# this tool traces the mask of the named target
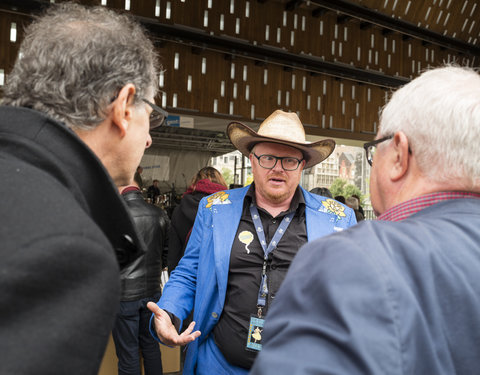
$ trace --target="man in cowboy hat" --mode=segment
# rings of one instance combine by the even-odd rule
[[[165,287],[163,296],[158,303],[149,305],[154,314],[152,321],[152,333],[164,343],[170,345],[189,344],[183,374],[246,374],[260,349],[264,318],[285,275],[287,270],[299,247],[309,241],[356,224],[354,211],[333,200],[309,193],[299,186],[301,171],[322,161],[330,155],[336,143],[329,139],[306,144],[304,129],[297,115],[277,110],[261,124],[258,133],[243,124],[235,122],[229,124],[227,132],[232,143],[251,161],[254,181],[249,187],[215,193],[201,201],[193,230],[184,255]],[[180,336],[176,330],[193,308],[195,321]],[[192,332],[195,322],[199,331]]]
[[[480,136],[480,75],[471,68],[445,67],[427,71],[396,92],[383,110],[376,140],[365,144],[368,159],[372,166],[370,186],[372,204],[379,217],[374,221],[365,221],[351,229],[310,243],[300,250],[270,312],[265,329],[264,347],[253,366],[252,375],[305,374],[450,374],[463,375],[479,373],[480,313],[480,171],[478,143]]]

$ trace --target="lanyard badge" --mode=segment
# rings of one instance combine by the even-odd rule
[[[266,272],[268,256],[277,246],[291,222],[295,213],[294,211],[286,215],[281,222],[268,246],[267,247],[263,226],[258,211],[257,207],[251,204],[250,209],[251,216],[261,245],[264,252],[264,260],[262,270],[262,276],[257,301],[257,314],[251,316],[250,321],[246,349],[253,351],[260,351],[262,347],[261,340],[261,334],[263,330],[264,323],[263,310],[266,304],[266,299],[268,295],[267,276]]]

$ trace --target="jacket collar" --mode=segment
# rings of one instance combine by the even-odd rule
[[[114,247],[119,262],[121,266],[135,257],[140,242],[136,233],[133,222],[128,213],[125,204],[121,198],[115,185],[101,162],[85,143],[71,130],[64,124],[54,120],[40,112],[31,109],[20,107],[0,106],[0,131],[3,137],[9,137],[15,141],[15,147],[11,147],[8,152],[35,166],[40,168],[64,185],[72,194],[79,204],[97,224]]]

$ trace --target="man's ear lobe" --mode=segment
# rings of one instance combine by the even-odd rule
[[[392,140],[391,151],[393,153],[389,156],[391,159],[390,177],[392,181],[397,181],[404,177],[408,170],[410,165],[409,155],[409,144],[408,139],[403,132],[396,132]]]
[[[127,84],[120,90],[116,98],[112,103],[112,124],[120,133],[121,137],[124,137],[128,128],[132,115],[132,111],[134,99],[135,92],[136,92],[134,84]]]

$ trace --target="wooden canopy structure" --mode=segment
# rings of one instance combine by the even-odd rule
[[[453,62],[463,65],[478,66],[480,54],[480,0],[359,0],[353,1],[335,0],[82,0],[86,5],[101,5],[134,14],[150,32],[161,56],[164,69],[159,79],[162,92],[156,100],[171,113],[215,120],[224,128],[230,119],[257,124],[277,108],[297,112],[310,135],[358,140],[370,140],[376,132],[379,112],[392,88],[406,83],[425,69]],[[46,0],[3,0],[0,5],[0,85],[5,82],[16,57],[24,26],[30,22],[33,16],[51,3]]]

